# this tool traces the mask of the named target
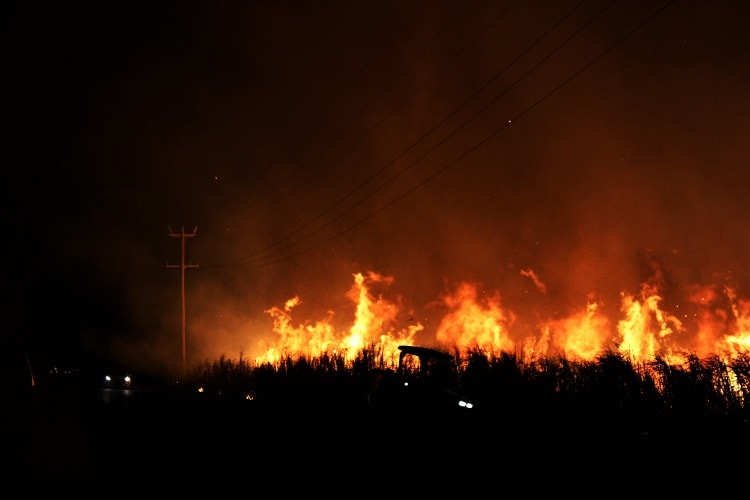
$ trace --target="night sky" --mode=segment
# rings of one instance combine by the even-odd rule
[[[323,318],[330,309],[342,326],[351,322],[352,305],[346,294],[354,273],[372,271],[394,278],[386,293],[403,303],[403,321],[423,321],[426,342],[434,332],[436,298],[463,281],[477,282],[488,294],[497,291],[524,322],[567,314],[594,294],[616,312],[619,295],[658,274],[665,282],[667,299],[690,285],[732,282],[743,296],[750,296],[750,169],[750,11],[742,1],[558,1],[326,1],[168,2],[2,2],[1,22],[4,94],[3,332],[27,351],[51,361],[113,355],[124,362],[173,365],[180,352],[180,270],[180,240],[168,234],[198,230],[186,243],[186,283],[191,359],[259,352],[272,322],[264,311],[298,294],[300,320]],[[544,296],[521,271],[531,269],[546,284]]]

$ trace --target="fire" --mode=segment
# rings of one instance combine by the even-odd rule
[[[536,353],[548,354],[555,353],[567,359],[591,361],[601,354],[608,346],[610,335],[610,323],[608,318],[600,313],[600,304],[594,301],[590,301],[583,310],[561,319],[550,321],[540,326],[541,333],[540,340],[533,346],[531,350],[527,349],[524,358],[533,359],[537,357]]]
[[[730,311],[718,304],[721,299],[721,293],[715,286],[694,286],[688,292],[688,302],[698,309],[693,316],[697,324],[698,332],[696,339],[696,352],[703,356],[715,353],[717,346],[722,343],[722,337],[729,327]]]
[[[473,348],[490,352],[507,351],[512,352],[515,344],[510,335],[510,329],[515,319],[514,314],[502,307],[500,297],[498,293],[489,294],[483,301],[478,299],[478,291],[476,285],[468,283],[462,283],[454,293],[445,295],[443,300],[449,311],[440,324],[436,334],[437,341],[444,344],[453,345],[464,351]]]
[[[265,361],[272,362],[281,358],[286,352],[301,353],[314,357],[319,356],[333,348],[337,347],[335,340],[335,333],[330,323],[333,314],[331,310],[325,320],[316,322],[312,324],[302,324],[295,326],[292,319],[292,310],[302,302],[297,295],[286,301],[284,308],[273,307],[265,311],[273,318],[273,329],[280,337],[277,346],[269,348],[265,354],[256,361],[261,362]]]
[[[504,305],[499,291],[484,291],[478,283],[460,283],[452,290],[443,293],[439,305],[445,309],[431,341],[425,342],[463,354],[475,349],[493,353],[508,352],[528,362],[544,357],[557,356],[572,360],[591,361],[608,352],[616,352],[641,365],[657,359],[670,365],[684,365],[693,356],[717,356],[728,361],[747,352],[750,347],[750,300],[740,298],[736,290],[728,286],[690,286],[683,290],[683,310],[676,304],[672,313],[664,307],[662,274],[657,274],[641,286],[638,294],[620,292],[619,317],[609,317],[603,313],[602,303],[592,293],[582,307],[566,316],[539,320],[531,333],[516,325],[517,313]],[[287,356],[317,357],[327,353],[343,354],[350,360],[364,349],[371,349],[385,360],[396,360],[399,345],[414,345],[418,335],[428,334],[421,323],[404,324],[397,319],[403,315],[401,300],[390,300],[373,290],[385,290],[394,283],[394,278],[371,271],[353,274],[354,282],[347,295],[354,305],[354,315],[350,327],[338,328],[333,326],[334,312],[330,310],[324,318],[312,322],[294,320],[293,311],[302,301],[296,296],[286,301],[283,307],[271,307],[265,311],[273,320],[273,330],[277,340],[255,361],[273,363]],[[545,293],[547,288],[535,272],[527,269],[520,272],[532,280],[539,291]]]
[[[726,347],[730,355],[734,355],[746,352],[750,346],[750,300],[746,299],[739,299],[734,289],[729,287],[725,287],[725,292],[730,301],[730,305],[735,327],[734,331],[726,337]]]
[[[397,323],[398,305],[379,296],[374,297],[370,289],[377,284],[389,284],[393,282],[393,278],[373,272],[354,274],[354,284],[347,295],[356,305],[354,324],[346,331],[337,331],[332,324],[334,313],[330,310],[327,317],[314,323],[306,322],[295,325],[291,313],[293,308],[301,303],[300,299],[296,296],[286,301],[284,309],[273,307],[265,311],[273,318],[273,332],[278,335],[278,341],[276,345],[267,349],[265,353],[256,359],[257,363],[274,363],[287,356],[296,357],[304,356],[317,357],[327,353],[338,353],[351,358],[364,349],[372,349],[384,359],[396,359],[398,355],[398,346],[403,344],[412,345],[416,334],[423,329],[421,323],[411,324],[399,329]]]
[[[647,361],[662,357],[670,364],[681,364],[686,360],[680,353],[674,352],[670,345],[673,335],[679,334],[685,331],[681,321],[677,317],[662,310],[660,306],[662,299],[655,286],[648,284],[642,285],[640,301],[626,293],[622,293],[622,310],[625,316],[618,324],[617,330],[620,336],[619,351],[635,362]]]

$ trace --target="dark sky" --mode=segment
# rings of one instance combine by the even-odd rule
[[[186,260],[199,266],[185,271],[192,358],[257,352],[271,328],[266,310],[297,294],[304,303],[299,315],[316,319],[333,309],[343,325],[350,321],[351,305],[346,296],[354,273],[372,270],[395,278],[388,293],[402,297],[406,311],[426,322],[425,339],[435,332],[428,305],[461,281],[478,282],[488,293],[498,291],[520,317],[561,316],[594,293],[616,312],[618,297],[659,272],[665,278],[665,297],[694,284],[735,283],[742,295],[750,295],[749,247],[750,18],[746,1],[558,1],[323,1],[169,2],[2,2],[4,97],[4,330],[28,349],[52,357],[108,354],[168,364],[178,357],[180,332],[180,269],[180,240],[168,232],[198,232],[186,241]],[[547,296],[534,296],[521,269],[532,269],[547,286]]]

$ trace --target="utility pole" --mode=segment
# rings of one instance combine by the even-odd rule
[[[184,378],[186,366],[186,315],[185,292],[185,270],[188,268],[195,268],[200,267],[196,264],[185,264],[185,239],[196,236],[197,232],[197,225],[192,233],[185,233],[183,226],[180,233],[175,233],[168,225],[169,236],[181,239],[180,265],[173,265],[167,264],[167,268],[180,268],[181,272],[181,333],[182,339],[181,376]]]

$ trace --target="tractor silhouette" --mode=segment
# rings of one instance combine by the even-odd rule
[[[372,406],[403,410],[432,411],[463,411],[472,409],[475,405],[472,401],[461,395],[457,365],[454,356],[446,352],[422,346],[401,345],[397,370],[380,370],[376,372],[367,400]]]

